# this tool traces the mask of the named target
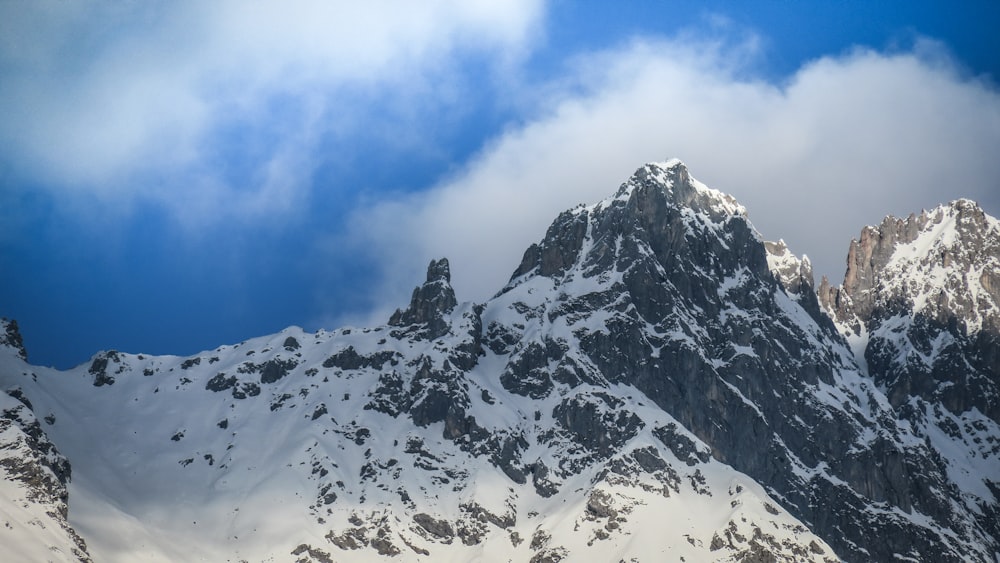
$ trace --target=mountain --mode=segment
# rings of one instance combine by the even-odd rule
[[[878,227],[866,227],[850,245],[845,282],[834,289],[825,279],[818,290],[823,306],[852,344],[860,362],[884,393],[900,419],[910,425],[914,435],[930,446],[956,489],[950,495],[958,510],[965,510],[986,536],[1000,538],[1000,514],[996,501],[1000,496],[1000,288],[1000,223],[969,200],[959,200],[902,220],[888,216]]]
[[[864,358],[878,384],[886,387],[893,406],[899,408],[912,396],[943,405],[955,415],[975,408],[994,421],[1000,421],[1000,296],[1000,223],[969,200],[959,200],[904,220],[887,217],[880,226],[864,228],[859,239],[851,242],[844,285],[835,289],[824,282],[819,292],[825,308],[841,327],[841,331],[863,348]],[[962,381],[954,381],[954,374],[962,374]]]
[[[49,539],[66,560],[369,561],[379,557],[412,561],[793,561],[882,560],[993,561],[999,552],[1000,434],[996,419],[998,223],[966,200],[902,221],[890,218],[852,243],[844,285],[814,284],[810,263],[760,236],[737,201],[694,180],[677,160],[643,166],[608,199],[560,213],[539,242],[528,248],[508,283],[485,304],[457,302],[447,260],[434,260],[408,304],[380,326],[308,333],[296,328],[185,358],[106,352],[67,372],[30,365],[15,324],[5,323],[6,337],[0,344],[0,382],[10,405],[39,439],[17,451],[17,460],[47,451],[45,473],[68,488],[68,518],[61,543]],[[0,545],[24,545],[32,528],[21,526]],[[21,505],[45,512],[42,500]]]

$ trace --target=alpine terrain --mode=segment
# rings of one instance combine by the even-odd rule
[[[608,199],[560,213],[541,240],[527,249],[509,281],[486,303],[457,303],[447,260],[433,260],[410,302],[380,326],[308,333],[298,328],[185,357],[103,352],[67,372],[31,365],[13,320],[0,328],[0,559],[15,561],[664,561],[1000,561],[1000,223],[966,199],[866,229],[850,244],[843,285],[815,284],[809,261],[760,236],[737,201],[694,180],[681,161],[645,164]]]

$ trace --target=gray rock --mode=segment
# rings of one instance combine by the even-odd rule
[[[447,317],[458,304],[450,282],[450,268],[446,257],[439,260],[432,260],[428,267],[426,280],[423,285],[414,289],[409,307],[404,310],[397,310],[389,320],[389,325],[401,327],[412,327],[416,325],[421,331],[422,336],[432,340],[447,334],[450,327]]]
[[[51,527],[38,541],[60,542],[69,549],[69,554],[52,544],[52,549],[82,563],[92,562],[86,543],[68,521],[68,506],[69,494],[67,486],[71,477],[71,467],[69,461],[55,448],[26,403],[22,401],[15,406],[0,409],[0,478],[19,484],[27,489],[27,497],[21,502],[37,504],[46,517],[45,523],[36,519],[31,523],[44,530],[48,523]]]

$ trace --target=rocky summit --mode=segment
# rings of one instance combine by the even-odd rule
[[[105,352],[66,372],[31,365],[15,323],[4,320],[0,336],[0,475],[1,558],[28,561],[375,561],[996,561],[1000,546],[1000,225],[965,199],[902,220],[890,217],[850,244],[844,284],[815,283],[808,258],[794,256],[783,242],[765,242],[737,201],[696,181],[680,161],[643,165],[610,198],[561,213],[493,298],[483,303],[458,303],[446,258],[430,262],[426,280],[384,325],[308,333],[295,328],[187,357]]]

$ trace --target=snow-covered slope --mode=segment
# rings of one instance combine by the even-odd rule
[[[310,554],[315,560],[368,561],[376,554],[426,561],[594,559],[722,559],[765,550],[792,560],[832,558],[832,549],[788,514],[751,479],[710,458],[706,447],[635,389],[586,385],[539,400],[512,394],[498,380],[504,359],[489,351],[479,358],[453,354],[466,340],[475,311],[468,304],[445,315],[450,333],[432,341],[421,338],[422,328],[382,327],[307,334],[296,328],[188,358],[155,357],[108,352],[67,374],[7,361],[40,383],[32,390],[36,411],[47,413],[46,428],[74,463],[70,517],[99,561],[170,560],[293,560]],[[586,424],[618,430],[622,435],[596,437],[582,445],[552,417],[566,401],[565,394]],[[451,417],[452,406],[438,399],[464,404],[466,418]],[[506,451],[519,451],[516,462],[504,463]],[[466,372],[455,369],[465,362],[478,362]]]
[[[96,561],[369,561],[379,556],[404,561],[810,561],[911,559],[993,561],[998,534],[982,524],[996,505],[986,480],[964,482],[942,459],[947,435],[931,446],[857,364],[851,350],[819,307],[807,262],[760,238],[735,200],[696,182],[678,160],[643,166],[609,199],[560,214],[539,243],[530,247],[505,288],[483,305],[456,302],[447,260],[433,261],[410,303],[382,326],[307,333],[296,328],[185,358],[106,352],[65,373],[29,365],[23,353],[0,354],[0,386],[29,400],[43,430],[72,466],[68,516]],[[990,426],[976,438],[996,439]]]

